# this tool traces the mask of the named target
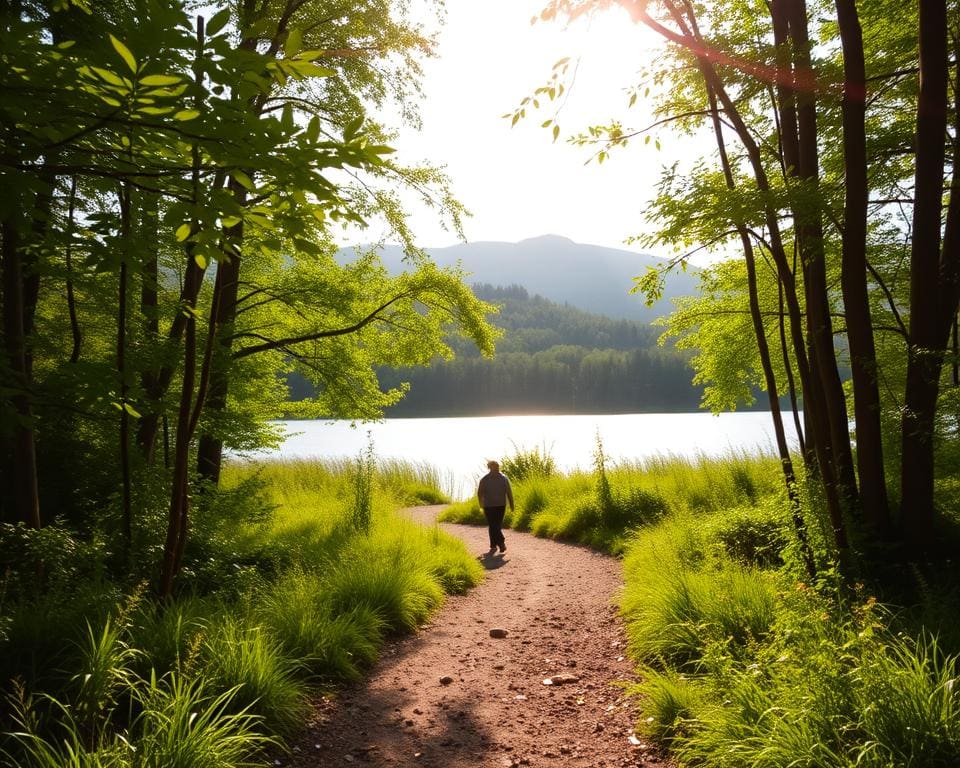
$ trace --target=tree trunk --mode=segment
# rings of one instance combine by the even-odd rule
[[[77,314],[72,274],[72,243],[75,214],[76,190],[76,176],[72,176],[68,207],[68,218],[66,235],[67,241],[65,249],[66,291],[67,304],[71,330],[72,344],[71,354],[69,359],[71,364],[77,363],[80,357],[82,342],[82,335]]]
[[[787,381],[792,415],[800,452],[808,471],[815,463],[816,457],[808,450],[804,435],[805,429],[801,421],[796,387],[791,364],[786,336],[783,291],[783,286],[778,281],[778,325],[780,345]]]
[[[753,248],[747,228],[740,222],[734,222],[740,237],[747,272],[750,313],[767,391],[769,404],[781,466],[791,508],[791,514],[807,574],[812,580],[816,575],[816,567],[802,510],[800,495],[781,415],[777,383],[774,373],[759,300],[756,266]],[[722,132],[722,128],[714,92],[708,87],[708,96],[716,141],[727,186],[731,191],[736,187]]]
[[[917,114],[915,188],[910,266],[910,287],[909,352],[902,424],[901,515],[905,538],[912,552],[919,555],[933,548],[934,496],[934,423],[941,365],[937,349],[937,335],[941,219],[945,154],[947,79],[947,14],[944,0],[919,0],[919,52],[920,86]]]
[[[852,372],[857,444],[857,463],[862,504],[866,519],[882,539],[890,536],[889,504],[887,496],[882,443],[881,410],[872,320],[867,291],[867,265],[866,258],[868,191],[865,119],[866,80],[862,32],[854,0],[835,0],[844,61],[843,131],[845,195],[842,242],[842,271],[841,282],[846,318]]]
[[[804,398],[804,408],[812,412],[812,429],[807,429],[807,437],[814,442],[835,543],[843,560],[848,549],[848,544],[838,492],[838,486],[829,445],[829,423],[826,417],[823,399],[819,397],[819,381],[814,378],[804,339],[804,323],[796,288],[796,281],[786,256],[777,211],[767,204],[763,213],[768,232],[770,251],[776,265],[779,278],[784,290],[790,322],[789,329]],[[693,50],[708,88],[713,89],[724,111],[746,152],[758,189],[762,192],[769,192],[771,188],[759,147],[706,52],[710,49],[699,35],[682,35],[666,28],[651,18],[642,6],[635,10],[643,22],[668,39]],[[686,26],[681,13],[672,3],[667,2],[673,17],[682,28]]]
[[[232,358],[233,330],[236,318],[239,283],[241,266],[240,249],[244,235],[243,221],[225,231],[225,242],[224,257],[218,264],[218,272],[213,302],[215,309],[210,332],[216,335],[217,349],[213,357],[207,409],[216,418],[226,407]],[[215,485],[219,483],[222,463],[223,441],[216,434],[206,433],[199,438],[197,463],[200,477]],[[235,180],[231,178],[229,187],[239,208],[246,206],[247,190]]]
[[[12,381],[10,383],[14,393],[10,398],[16,422],[14,426],[7,457],[10,463],[5,473],[10,480],[14,517],[32,528],[41,527],[36,450],[31,399],[31,380],[28,362],[27,342],[24,330],[24,286],[19,235],[15,223],[7,220],[0,225],[1,272],[4,344]]]
[[[121,256],[118,280],[118,295],[116,353],[117,374],[119,382],[120,418],[119,427],[119,451],[121,478],[121,505],[123,538],[127,556],[132,553],[132,518],[130,454],[128,396],[129,388],[126,365],[128,279],[128,263],[126,251]],[[126,250],[129,242],[132,216],[130,188],[128,183],[121,187],[119,194],[121,217],[120,237],[121,241],[120,247]]]
[[[177,416],[177,425],[175,441],[170,503],[166,538],[161,571],[159,595],[162,599],[169,599],[172,594],[174,581],[179,570],[188,530],[189,506],[188,488],[190,436],[189,425],[192,410],[196,365],[196,319],[193,312],[189,312],[185,328],[183,353],[184,357],[180,401]]]
[[[816,108],[817,88],[810,55],[810,45],[807,27],[807,10],[804,0],[793,0],[789,4],[789,27],[792,46],[798,137],[797,179],[814,194],[792,207],[803,268],[808,330],[815,353],[811,355],[811,365],[815,376],[819,381],[840,497],[848,511],[860,507],[851,446],[845,397],[836,359],[829,299],[826,283],[826,259],[821,208],[819,202],[819,158]]]

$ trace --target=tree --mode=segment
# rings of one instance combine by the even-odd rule
[[[131,571],[159,569],[158,592],[169,596],[187,548],[198,434],[249,449],[270,436],[265,419],[278,415],[285,392],[278,375],[294,366],[311,371],[324,386],[314,410],[327,416],[374,417],[403,390],[382,391],[374,371],[381,364],[413,364],[451,353],[449,338],[463,335],[489,354],[496,334],[484,318],[489,306],[472,295],[456,271],[440,270],[420,255],[411,274],[390,279],[369,254],[345,265],[334,260],[333,226],[339,221],[363,222],[381,199],[391,217],[390,194],[364,201],[350,188],[349,173],[397,184],[403,168],[391,162],[379,128],[355,112],[341,123],[310,112],[310,102],[288,94],[275,109],[264,105],[289,84],[343,79],[337,89],[345,110],[364,101],[347,74],[321,63],[345,52],[306,48],[292,27],[266,47],[257,33],[238,48],[230,8],[192,19],[176,0],[145,0],[134,4],[116,3],[95,15],[84,3],[3,5],[3,92],[15,96],[0,103],[2,194],[0,201],[4,362],[2,427],[5,475],[28,480],[4,491],[1,513],[39,526],[47,498],[71,498],[81,489],[88,506],[109,507],[116,493],[120,539]],[[377,21],[370,7],[340,17],[361,27]],[[153,552],[165,538],[160,564],[131,558],[134,548]],[[244,12],[267,18],[276,4],[247,3]],[[440,176],[419,176],[428,193]],[[230,402],[226,382],[239,398]]]
[[[933,548],[934,441],[938,396],[950,327],[957,313],[956,195],[952,195],[958,107],[947,86],[956,66],[948,61],[946,43],[951,18],[945,2],[922,3],[915,27],[890,24],[886,4],[859,7],[841,0],[832,8],[821,3],[773,2],[766,18],[738,0],[702,7],[678,0],[649,3],[630,0],[556,0],[542,14],[574,17],[618,7],[663,36],[672,57],[650,80],[673,85],[660,96],[657,125],[631,132],[618,123],[595,126],[572,140],[597,146],[601,160],[636,136],[666,123],[692,130],[711,121],[720,143],[718,158],[682,171],[669,168],[663,180],[675,194],[661,194],[652,208],[660,229],[650,240],[722,249],[734,235],[747,262],[754,247],[772,260],[789,321],[785,328],[803,397],[808,442],[813,444],[838,547],[845,547],[846,517],[862,503],[872,536],[889,536],[885,449],[894,442],[883,432],[884,414],[900,407],[892,382],[900,379],[903,395],[900,525],[914,553]],[[836,361],[834,317],[843,318],[841,349],[849,352],[858,443],[856,477]],[[891,234],[907,231],[912,255],[908,282],[893,266],[898,254]],[[907,335],[902,315],[909,295],[909,342],[891,357],[894,346],[883,340],[884,358],[878,356],[878,335]],[[553,101],[560,89],[553,82],[536,93]],[[914,115],[915,137],[906,132],[903,115]],[[727,152],[724,134],[733,137],[738,148]],[[657,277],[652,275],[640,287],[656,289]],[[886,403],[881,397],[880,378],[888,382]],[[711,169],[718,161],[725,170],[722,178]],[[678,177],[688,181],[678,197]],[[757,325],[755,335],[761,348],[763,333]]]

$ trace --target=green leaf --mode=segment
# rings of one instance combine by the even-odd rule
[[[242,218],[238,216],[225,216],[221,218],[221,226],[225,228],[231,228],[236,226],[242,222]]]
[[[343,132],[344,140],[349,142],[354,138],[360,129],[364,121],[364,115],[361,114],[346,125]]]
[[[200,111],[193,109],[185,109],[177,112],[173,115],[174,119],[180,121],[187,121],[192,120],[200,116]]]
[[[120,87],[126,87],[128,81],[123,78],[111,70],[98,67],[90,67],[89,71],[95,73],[99,78],[108,83]]]
[[[256,191],[256,186],[249,176],[241,170],[237,169],[232,172],[232,177],[242,186],[249,191]]]
[[[298,76],[303,77],[329,77],[337,74],[335,70],[307,61],[292,59],[282,63],[285,69]]]
[[[140,84],[145,86],[152,87],[160,86],[162,87],[176,85],[182,82],[182,77],[174,75],[155,74],[146,76],[140,79]]]
[[[554,125],[552,133],[553,135],[553,140],[556,141],[558,137],[560,132],[560,128],[559,125]]]
[[[306,131],[306,137],[311,142],[315,142],[318,140],[320,132],[320,121],[318,116],[314,116],[308,124]]]
[[[207,260],[203,255],[199,253],[194,253],[193,258],[198,267],[202,270],[206,269],[207,264]]]
[[[132,73],[136,74],[138,68],[136,60],[131,51],[119,40],[110,33],[109,38],[114,48],[130,69]]]
[[[299,29],[291,29],[288,33],[287,37],[284,43],[284,54],[286,58],[291,58],[299,52],[302,46],[302,31]]]
[[[189,238],[191,234],[192,230],[192,225],[188,223],[184,223],[178,227],[175,233],[175,236],[178,242],[182,242]]]
[[[222,30],[230,20],[230,8],[227,6],[210,18],[206,25],[206,34],[212,37]]]
[[[141,414],[128,402],[123,402],[123,408],[127,413],[135,418],[141,418]]]

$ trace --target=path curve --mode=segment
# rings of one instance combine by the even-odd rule
[[[636,718],[635,701],[625,698],[621,684],[633,680],[632,667],[625,655],[625,637],[612,600],[622,585],[618,561],[580,547],[507,531],[507,553],[488,557],[486,528],[443,524],[443,529],[461,538],[488,570],[485,582],[465,596],[453,596],[419,633],[389,643],[375,666],[363,680],[318,703],[316,715],[284,764],[302,768],[354,765],[393,766],[428,766],[432,768],[507,768],[511,766],[569,766],[580,768],[663,765],[663,761],[644,740],[633,737],[632,726]],[[406,513],[424,524],[433,525],[441,506],[409,508]],[[565,674],[579,679],[562,684],[545,685],[543,680]],[[506,638],[491,638],[490,629],[507,629]]]

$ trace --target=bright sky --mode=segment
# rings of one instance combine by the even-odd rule
[[[468,240],[514,241],[551,233],[581,242],[622,248],[624,239],[644,230],[643,208],[652,195],[661,165],[671,161],[666,140],[663,153],[639,140],[599,166],[595,160],[585,166],[591,150],[566,144],[562,136],[617,115],[627,128],[645,126],[650,121],[642,101],[628,111],[626,88],[637,81],[636,71],[655,53],[660,40],[643,26],[635,25],[620,8],[567,27],[563,21],[529,23],[545,4],[545,0],[447,0],[447,22],[439,34],[438,58],[427,62],[422,132],[405,131],[396,145],[404,158],[425,158],[446,167],[457,195],[474,214],[465,224]],[[541,123],[552,116],[558,102],[543,104],[514,127],[501,115],[513,111],[523,97],[548,80],[553,64],[566,55],[579,60],[575,83],[560,112],[561,138],[556,144]],[[459,240],[437,224],[435,214],[417,214],[413,220],[420,244],[430,247],[452,245]]]

